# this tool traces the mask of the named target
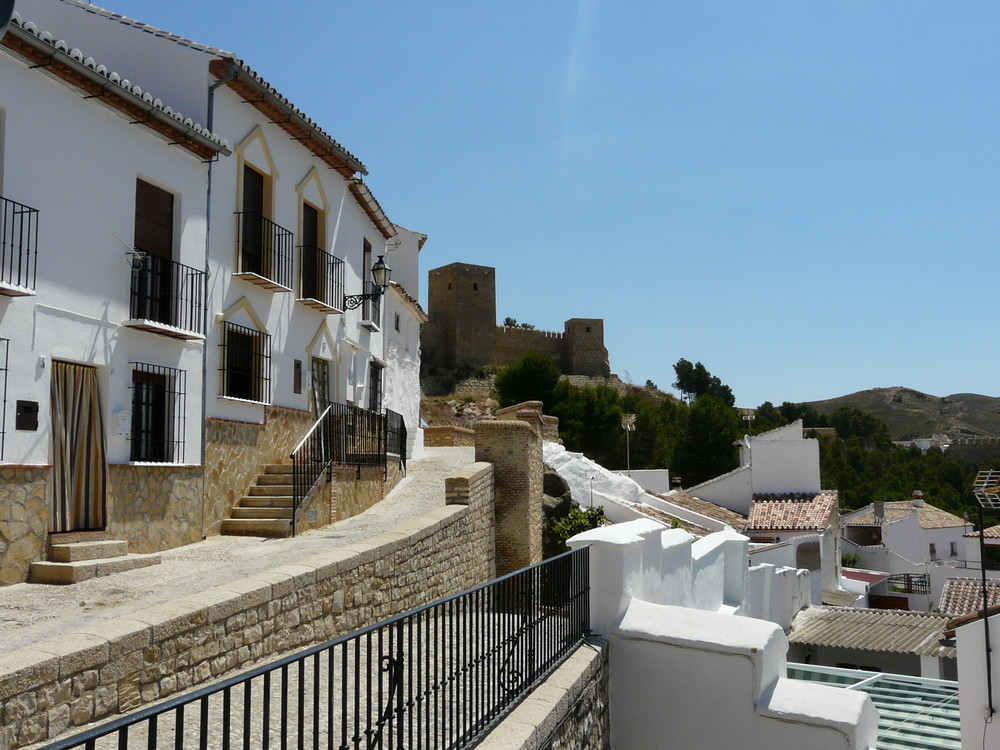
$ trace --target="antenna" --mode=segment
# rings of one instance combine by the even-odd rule
[[[135,271],[141,270],[143,266],[143,261],[148,254],[134,248],[129,244],[116,232],[112,232],[112,235],[125,247],[126,251],[123,260],[126,266]]]
[[[2,38],[6,32],[12,16],[14,8],[14,0],[0,0],[0,38]]]

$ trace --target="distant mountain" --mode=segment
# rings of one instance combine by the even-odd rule
[[[955,394],[944,397],[939,397],[902,387],[871,389],[827,400],[806,402],[822,414],[831,414],[842,407],[855,408],[876,416],[887,424],[893,440],[909,440],[943,432],[953,439],[963,437],[1000,437],[1000,399],[976,394]]]

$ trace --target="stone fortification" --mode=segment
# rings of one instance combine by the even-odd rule
[[[531,350],[552,357],[564,372],[570,374],[608,377],[610,373],[607,350],[604,345],[603,320],[576,318],[565,321],[563,333],[496,326],[495,268],[461,263],[451,264],[429,271],[428,308],[429,321],[421,330],[422,359],[425,365],[450,369],[510,365]]]
[[[487,581],[494,576],[493,530],[494,514],[491,466],[478,462],[446,479],[447,504],[416,520],[381,535],[133,613],[7,653],[0,654],[0,748],[15,748],[55,738],[80,726],[170,696],[259,661],[329,639]]]

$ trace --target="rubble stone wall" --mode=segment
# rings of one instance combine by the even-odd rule
[[[0,586],[26,581],[31,561],[43,559],[47,541],[49,514],[49,503],[48,496],[51,468],[46,466],[0,466],[0,494],[3,498],[0,508]]]
[[[129,553],[150,553],[188,544],[202,539],[202,484],[203,470],[201,466],[140,466],[126,465],[108,465],[107,528],[109,538],[129,540]]]

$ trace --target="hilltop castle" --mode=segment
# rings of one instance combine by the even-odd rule
[[[531,350],[551,357],[565,374],[609,377],[610,373],[609,359],[603,336],[603,319],[588,319],[576,318],[565,321],[563,333],[497,326],[496,310],[495,268],[463,263],[453,263],[429,271],[428,296],[429,322],[421,328],[422,359],[426,365],[450,368],[510,365]]]

